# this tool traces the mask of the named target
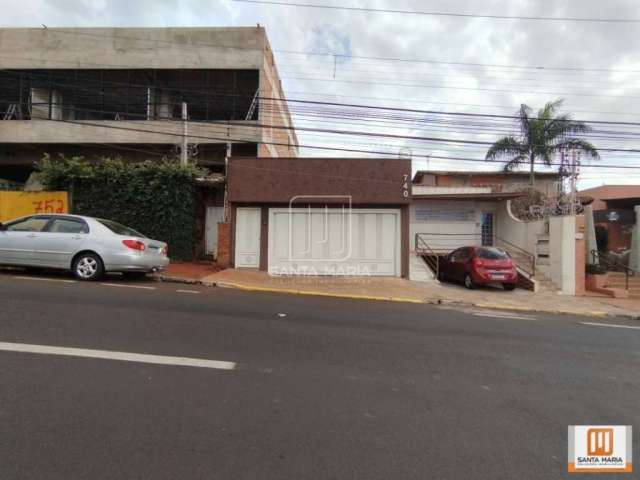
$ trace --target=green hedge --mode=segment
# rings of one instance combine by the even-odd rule
[[[72,213],[114,220],[138,230],[151,238],[168,242],[171,259],[188,260],[193,259],[196,221],[196,190],[195,179],[205,173],[192,165],[182,166],[173,160],[147,161],[136,163],[115,159],[102,158],[95,161],[89,161],[81,157],[66,158],[62,157],[53,159],[46,155],[39,165],[44,185],[51,190],[68,190],[72,197]]]

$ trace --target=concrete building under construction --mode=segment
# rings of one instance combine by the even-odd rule
[[[279,78],[265,30],[261,27],[240,28],[10,28],[0,29],[0,164],[4,177],[22,178],[44,152],[71,154],[121,156],[127,158],[147,158],[174,154],[182,139],[181,105],[186,102],[188,114],[188,139],[193,157],[202,165],[215,166],[224,158],[228,141],[232,144],[233,156],[297,157],[297,141]]]
[[[183,103],[187,110],[187,151],[191,160],[209,169],[213,178],[223,173],[226,155],[249,157],[298,157],[298,144],[271,48],[264,27],[231,28],[0,28],[0,178],[23,183],[46,152],[51,155],[118,157],[135,160],[178,156],[184,142]],[[215,254],[216,223],[221,219],[222,187],[203,190],[199,248],[201,254]]]

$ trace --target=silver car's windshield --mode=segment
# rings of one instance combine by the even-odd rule
[[[113,221],[101,219],[95,219],[100,223],[116,234],[126,236],[135,236],[144,238],[148,238],[139,232],[129,227],[125,226]]]

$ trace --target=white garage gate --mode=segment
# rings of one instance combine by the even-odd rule
[[[302,208],[271,208],[269,212],[268,264],[270,274],[324,275],[343,276],[401,276],[401,211],[394,209],[357,209],[323,208],[312,209]]]

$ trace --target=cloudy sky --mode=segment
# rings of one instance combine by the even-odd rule
[[[513,114],[523,102],[537,109],[547,101],[565,98],[563,109],[584,120],[640,123],[640,23],[613,23],[490,19],[353,11],[242,3],[225,0],[81,0],[0,0],[3,26],[222,26],[265,25],[275,54],[287,98],[465,113]],[[294,120],[297,127],[330,128],[418,137],[492,141],[516,128],[509,120],[441,116],[424,113],[378,112],[374,120],[369,111],[345,109],[319,107],[295,110]],[[303,3],[403,10],[514,16],[640,19],[639,0],[497,0],[474,1],[466,0],[299,0]],[[453,144],[419,139],[399,139],[306,132],[298,135],[301,144],[412,154],[415,168],[463,169],[499,168],[485,163],[435,159],[439,157],[482,159],[487,148],[482,145]],[[611,168],[583,167],[581,186],[640,182],[640,153],[625,151],[603,151],[600,163]],[[597,124],[589,139],[598,147],[625,150],[640,149],[640,125]],[[311,155],[339,154],[303,148],[301,153]],[[612,165],[639,166],[635,169],[614,169]]]

